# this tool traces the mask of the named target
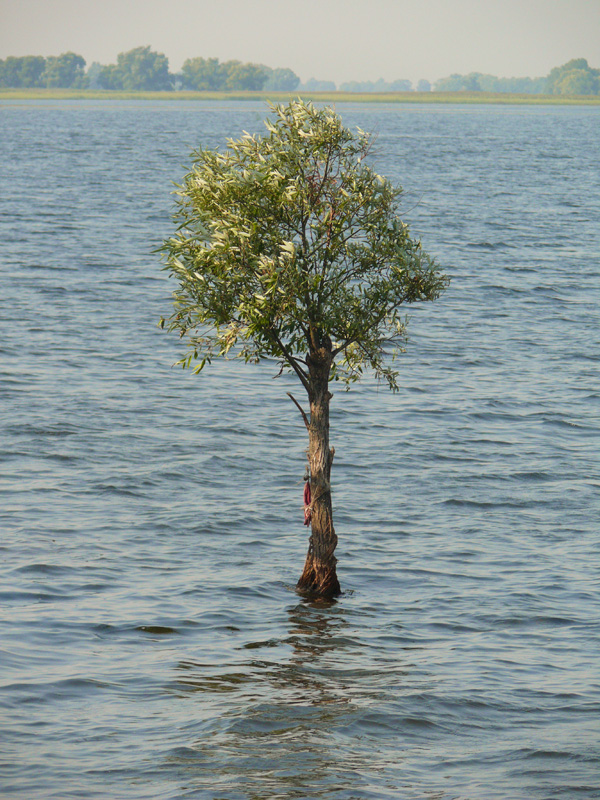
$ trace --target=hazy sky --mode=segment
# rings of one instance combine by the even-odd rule
[[[304,81],[312,76],[336,81],[410,78],[435,80],[453,73],[483,72],[505,77],[520,76],[539,77],[573,57],[586,57],[592,67],[600,67],[600,0],[63,0],[0,0],[0,59],[10,55],[56,55],[69,50],[79,53],[89,62],[114,63],[118,53],[144,44],[168,55],[172,71],[178,70],[186,58],[198,56],[259,62],[275,67],[291,67]]]

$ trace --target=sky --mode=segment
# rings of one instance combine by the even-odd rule
[[[185,59],[197,56],[264,63],[272,67],[289,67],[304,80],[313,77],[338,83],[351,80],[437,79],[456,73],[482,72],[502,77],[539,77],[572,58],[586,57],[592,67],[600,67],[600,0],[99,0],[0,0],[0,56],[55,55],[71,50],[82,55],[87,62],[114,63],[118,53],[143,45],[168,55],[171,71],[178,71]]]

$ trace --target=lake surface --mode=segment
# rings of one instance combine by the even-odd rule
[[[182,354],[177,338],[157,329],[173,288],[153,251],[171,231],[172,186],[184,173],[192,148],[260,129],[267,110],[260,102],[1,102],[0,107],[1,185],[0,493],[0,793],[3,798],[137,800],[301,800],[596,800],[600,795],[600,391],[600,108],[339,104],[344,123],[376,132],[375,166],[405,187],[403,215],[453,280],[440,301],[411,308],[411,341],[401,363],[401,392],[393,396],[369,381],[332,400],[333,479],[340,580],[345,593],[335,605],[305,603],[293,592],[308,546],[302,511],[305,430],[286,392],[297,385],[269,364],[216,363],[198,377],[170,366]]]

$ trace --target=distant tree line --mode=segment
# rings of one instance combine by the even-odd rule
[[[312,77],[298,87],[300,91],[323,92],[338,91],[335,82],[328,80],[322,80]]]
[[[376,81],[364,81],[362,82],[354,81],[342,83],[339,87],[340,91],[347,92],[370,93],[395,92],[406,92],[413,91],[413,86],[410,80],[401,79],[391,82],[386,82],[382,77]],[[338,88],[334,82],[325,80],[318,80],[312,77],[298,87],[300,90],[316,92],[319,91],[337,91]],[[417,91],[431,91],[431,85],[429,81],[423,79],[418,82]]]
[[[119,53],[116,64],[104,65],[94,62],[85,72],[86,60],[73,52],[47,58],[41,56],[11,57],[0,61],[0,87],[11,88],[81,88],[134,91],[138,90],[169,91],[178,89],[224,91],[241,90],[294,91],[298,86],[301,80],[291,69],[283,68],[274,69],[262,64],[243,63],[235,60],[221,63],[216,57],[207,59],[199,57],[185,60],[180,73],[174,74],[170,72],[168,59],[164,54],[153,51],[150,47],[137,47],[127,52]]]
[[[398,80],[391,82],[386,82],[381,78],[375,82],[371,81],[361,82],[353,81],[340,84],[340,91],[351,92],[371,93],[374,92],[407,92],[412,91],[412,84],[410,80]]]
[[[71,52],[45,58],[41,56],[9,57],[0,61],[0,88],[60,88],[163,91],[183,90],[206,91],[337,91],[334,81],[310,79],[301,85],[299,77],[289,68],[272,68],[262,64],[246,63],[235,60],[220,62],[218,58],[195,57],[186,60],[179,73],[171,74],[167,56],[142,46],[119,54],[115,64],[103,65],[94,61],[86,71],[86,61],[81,55]],[[592,69],[585,58],[579,58],[555,68],[544,78],[501,78],[481,73],[455,74],[437,81],[433,88],[439,92],[479,91],[497,93],[558,94],[600,95],[600,69]],[[385,81],[381,78],[375,81],[341,83],[339,90],[347,92],[406,92],[414,90],[410,80]],[[420,92],[430,91],[432,87],[428,80],[420,80],[415,89]]]
[[[438,92],[478,92],[537,94],[546,93],[546,78],[501,78],[491,75],[473,72],[466,75],[453,74],[434,83],[434,90]]]
[[[85,70],[86,61],[83,57],[72,52],[68,52],[58,56],[53,56],[46,58],[40,56],[8,57],[4,60],[0,60],[0,87],[21,88],[35,87],[85,88],[87,81]]]
[[[491,75],[476,73],[465,75],[454,74],[435,83],[435,91],[446,92],[474,91],[508,93],[571,95],[575,94],[588,95],[600,95],[600,69],[592,69],[585,58],[572,60],[561,66],[554,68],[546,77],[534,78],[499,78]]]
[[[235,60],[221,62],[216,58],[205,59],[200,57],[185,60],[179,77],[181,88],[199,91],[208,90],[216,91],[243,90],[292,91],[298,87],[300,79],[291,69],[285,68],[274,69],[262,64],[244,63]]]

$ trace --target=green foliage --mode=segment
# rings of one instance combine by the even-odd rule
[[[0,86],[5,87],[25,88],[26,87],[38,87],[42,86],[41,77],[44,71],[46,62],[45,58],[38,56],[33,56],[19,57],[9,56],[3,61],[0,60]]]
[[[501,78],[491,75],[479,73],[471,73],[467,75],[454,74],[435,83],[435,91],[442,92],[478,91],[487,92],[532,94],[545,92],[545,78],[532,79],[528,77],[520,78]]]
[[[258,91],[262,89],[267,81],[269,68],[262,65],[240,62],[235,60],[222,63],[216,58],[205,59],[198,57],[184,61],[181,73],[182,85],[184,89],[199,91],[224,91],[237,90]]]
[[[465,91],[465,80],[467,76],[463,76],[455,73],[445,78],[439,79],[434,86],[435,91],[440,92],[450,92]]]
[[[206,59],[199,57],[188,59],[183,64],[181,73],[182,77],[183,88],[198,91],[217,91],[221,89],[225,81],[222,68],[217,58],[212,58]]]
[[[72,52],[68,52],[58,56],[49,57],[46,61],[46,66],[43,74],[41,77],[43,84],[49,88],[84,88],[86,84],[85,67],[86,63],[83,57]]]
[[[86,63],[82,56],[69,52],[58,56],[52,56],[47,59],[41,56],[9,57],[5,60],[0,62],[0,86],[20,88],[44,87],[55,88],[84,88],[86,84],[86,78],[84,70]]]
[[[288,68],[273,69],[261,64],[244,63],[233,60],[221,63],[217,58],[194,58],[186,60],[179,76],[170,75],[167,57],[147,46],[120,53],[116,64],[104,66],[94,62],[85,74],[85,61],[82,56],[71,52],[45,58],[41,56],[9,57],[0,61],[0,88],[95,88],[125,91],[163,91],[178,88],[199,91],[225,92],[230,91],[282,91],[329,92],[337,90],[334,82],[310,79],[301,85],[298,76]],[[481,73],[455,74],[437,81],[434,86],[435,92],[471,92],[600,96],[600,69],[592,69],[585,58],[579,58],[555,68],[544,78],[503,78]],[[377,94],[412,91],[411,81],[399,80],[390,83],[380,79],[375,82],[350,82],[340,85],[343,92]],[[416,88],[418,92],[431,91],[429,81],[421,80]]]
[[[87,71],[86,75],[88,84],[88,88],[94,90],[101,88],[99,82],[99,77],[102,72],[104,68],[99,62],[92,62]]]
[[[337,91],[336,85],[333,81],[316,79],[311,77],[299,87],[302,91],[317,92],[326,92]]]
[[[562,66],[554,68],[546,78],[499,78],[492,75],[473,73],[466,75],[455,74],[437,81],[435,85],[435,91],[442,92],[479,91],[485,92],[508,93],[537,94],[547,93],[552,94],[583,94],[592,95],[600,93],[600,70],[590,68],[586,59],[574,59]]]
[[[102,69],[96,73],[95,78],[96,83],[100,88],[110,90],[123,90],[123,78],[117,64],[103,66]]]
[[[547,78],[547,92],[553,94],[571,94],[594,95],[600,94],[600,70],[590,68],[586,59],[574,59],[559,67],[552,69]]]
[[[590,95],[599,93],[600,85],[600,81],[598,75],[594,75],[591,71],[582,69],[573,69],[563,76],[561,80],[556,84],[554,93],[561,94],[572,94]]]
[[[161,91],[173,89],[172,77],[169,73],[169,65],[167,57],[163,54],[153,51],[148,47],[138,47],[126,52],[120,53],[117,58],[117,64],[104,67],[97,76],[98,85],[103,89]]]
[[[262,89],[268,91],[293,91],[297,89],[300,83],[300,79],[291,69],[283,68],[272,69],[264,65],[261,65],[266,75],[266,81]]]
[[[371,139],[367,133],[347,130],[331,108],[320,109],[296,100],[286,106],[271,106],[275,118],[266,120],[267,136],[245,134],[238,140],[229,140],[226,151],[198,150],[193,157],[193,165],[177,192],[177,233],[163,244],[167,267],[180,284],[174,295],[175,310],[167,326],[189,340],[190,350],[180,362],[184,367],[199,359],[198,371],[214,357],[231,354],[253,362],[263,358],[276,358],[282,367],[298,371],[306,353],[314,353],[326,343],[335,357],[330,377],[349,383],[359,379],[364,369],[370,367],[393,388],[397,388],[397,375],[385,356],[400,353],[405,337],[405,321],[400,312],[405,304],[437,298],[448,282],[397,215],[397,202],[402,192],[366,164]]]
[[[224,65],[227,69],[224,90],[235,90],[258,91],[262,89],[266,79],[266,74],[262,67],[258,64],[244,63],[234,61],[228,62]]]
[[[370,81],[362,82],[354,81],[342,83],[340,87],[340,91],[351,92],[377,93],[388,92],[407,92],[412,91],[412,85],[411,81],[402,79],[391,82],[387,82],[381,77],[377,82]]]

